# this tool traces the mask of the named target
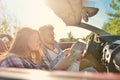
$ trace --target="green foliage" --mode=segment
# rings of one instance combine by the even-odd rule
[[[10,31],[10,30],[8,26],[8,22],[5,20],[4,19],[0,25],[0,34],[5,33],[9,33]]]
[[[120,18],[113,18],[109,20],[109,23],[105,24],[104,25],[103,29],[109,33],[111,34],[120,35]]]
[[[115,10],[118,10],[120,8],[117,3],[119,3],[120,1],[118,0],[112,0],[111,4],[110,2],[110,7]]]
[[[109,33],[111,34],[120,35],[120,5],[117,4],[120,4],[120,0],[112,0],[111,5],[110,3],[110,7],[114,10],[116,11],[114,13],[108,12],[107,15],[111,17],[109,19],[108,22],[103,25],[103,30],[104,30]]]
[[[72,32],[70,32],[69,31],[68,36],[67,38],[61,38],[59,42],[73,42],[78,40],[80,38],[74,38]]]
[[[85,42],[89,42],[88,41],[93,33],[92,31],[91,33],[86,36],[87,37],[81,40],[84,40]]]
[[[0,1],[0,34],[4,34],[2,33],[8,34],[12,36],[14,36],[14,32],[16,31],[18,23],[17,24],[18,20],[17,22],[17,17],[10,12],[8,8],[9,7],[3,4],[5,3]]]

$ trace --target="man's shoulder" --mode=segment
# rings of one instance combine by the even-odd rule
[[[56,41],[54,41],[54,43],[55,47],[60,48],[59,45],[60,44]]]
[[[53,43],[58,45],[58,42],[57,41],[53,41],[55,42]]]

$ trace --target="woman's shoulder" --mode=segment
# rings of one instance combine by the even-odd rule
[[[20,57],[19,58],[16,54],[12,53],[8,53],[10,54],[7,54],[6,59],[8,59],[14,61],[15,60],[16,61],[21,60]]]
[[[14,54],[12,53],[11,53],[7,54],[7,56],[1,61],[0,62],[0,66],[7,67],[19,67],[20,66],[21,67],[22,66],[22,62],[21,59]]]

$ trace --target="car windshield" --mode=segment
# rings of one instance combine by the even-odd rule
[[[111,10],[111,9],[109,5],[111,1],[112,0],[86,0],[86,2],[85,6],[98,8],[99,10],[97,14],[89,19],[88,24],[90,24],[100,28],[102,28],[103,25],[106,21],[107,23],[108,18],[107,14],[105,14]]]
[[[117,1],[113,0],[86,0],[86,6],[95,7],[97,7],[99,10],[97,14],[95,16],[91,17],[88,23],[97,27],[103,29],[109,33],[112,34],[116,35],[120,35],[119,31],[120,29],[120,23],[119,25],[120,15],[119,17],[120,13],[119,10],[120,12],[120,3],[116,0]]]

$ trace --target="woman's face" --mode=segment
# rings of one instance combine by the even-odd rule
[[[31,51],[38,51],[41,43],[40,40],[39,35],[36,33],[35,33],[31,35],[28,41],[28,45]]]

